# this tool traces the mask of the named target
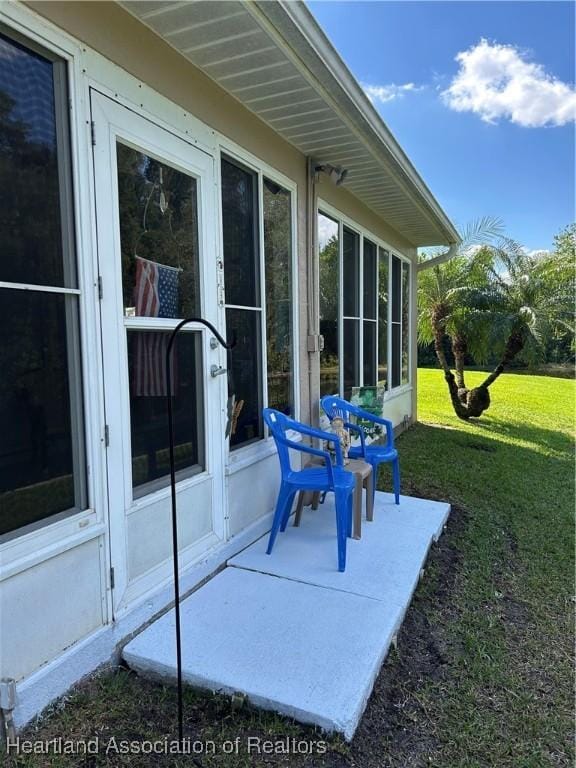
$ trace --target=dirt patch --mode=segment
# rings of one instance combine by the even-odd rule
[[[526,627],[531,621],[529,607],[524,603],[505,595],[502,599],[502,613],[503,621],[510,627],[515,626]]]

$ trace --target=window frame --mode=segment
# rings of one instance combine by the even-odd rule
[[[376,246],[376,262],[378,266],[381,251],[388,252],[388,311],[386,335],[387,351],[386,349],[387,379],[384,398],[390,399],[413,389],[412,353],[413,337],[412,296],[411,289],[414,277],[413,261],[399,249],[348,217],[328,202],[318,197],[316,205],[316,218],[314,226],[317,227],[318,215],[322,214],[338,222],[339,252],[339,283],[338,332],[339,354],[339,390],[341,395],[344,391],[344,367],[340,358],[343,348],[343,324],[346,317],[343,313],[343,281],[340,279],[343,273],[343,233],[345,227],[360,237],[359,250],[360,257],[359,270],[360,296],[359,316],[361,325],[359,343],[360,386],[364,386],[364,342],[363,325],[365,321],[364,312],[364,239],[368,240]],[[400,339],[402,339],[402,310],[403,296],[402,265],[407,264],[409,271],[408,310],[409,325],[408,340],[408,382],[402,385],[401,372],[402,346],[400,357],[400,385],[392,387],[392,256],[396,256],[400,261]],[[379,302],[376,301],[376,318],[368,320],[376,323],[377,330],[380,317]],[[319,261],[319,242],[316,236],[315,259]],[[376,359],[376,368],[378,373],[380,358],[377,342]]]
[[[70,148],[71,191],[74,215],[69,223],[74,235],[77,253],[83,253],[77,261],[77,288],[57,289],[57,293],[69,293],[78,295],[78,330],[81,341],[82,396],[84,409],[85,458],[87,471],[87,508],[73,513],[61,513],[5,535],[0,542],[0,582],[91,541],[101,539],[100,554],[103,621],[107,622],[112,610],[106,575],[109,564],[109,549],[104,542],[109,530],[105,465],[105,414],[101,374],[98,284],[99,266],[94,234],[95,228],[90,122],[90,89],[94,84],[111,83],[108,91],[113,95],[118,89],[118,71],[102,57],[65,32],[20,3],[8,3],[0,7],[0,21],[7,35],[36,51],[58,57],[64,62],[67,79],[69,101],[67,105]],[[123,89],[132,91],[132,108],[142,100],[142,91],[128,74],[121,77]],[[28,290],[29,284],[16,284],[20,289]],[[42,290],[48,294],[53,290],[45,285]]]
[[[378,327],[379,315],[378,298],[379,276],[379,247],[377,242],[368,237],[362,236],[362,255],[361,268],[362,280],[361,284],[362,296],[361,336],[362,340],[362,355],[361,359],[362,375],[362,381],[364,381],[366,362],[364,351],[365,329],[367,323],[372,325],[375,329],[375,369],[376,387],[378,383],[378,365],[379,361],[378,346]],[[365,240],[368,240],[370,244],[374,246],[375,256],[374,269],[376,285],[376,292],[374,296],[375,309],[374,310],[374,317],[367,317],[364,302],[364,294],[365,288],[364,284],[366,253],[365,255],[364,244]]]
[[[220,137],[218,148],[215,156],[218,172],[216,173],[217,185],[220,245],[221,259],[223,263],[220,306],[224,309],[236,307],[226,302],[224,288],[223,219],[222,215],[221,160],[226,158],[253,173],[257,178],[258,206],[258,247],[260,290],[260,306],[252,309],[261,313],[261,360],[260,380],[263,408],[268,407],[268,388],[267,377],[268,367],[266,337],[267,326],[264,226],[264,177],[275,183],[290,193],[291,230],[292,334],[294,342],[292,346],[293,398],[294,418],[299,420],[300,414],[299,362],[300,356],[300,345],[298,303],[299,290],[298,281],[298,228],[297,224],[298,206],[298,187],[297,183],[231,140]],[[275,452],[275,444],[265,427],[263,437],[231,449],[228,440],[226,448],[227,455],[226,474],[231,474]]]
[[[28,30],[21,31],[0,17],[0,33],[9,40],[52,63],[52,83],[54,91],[54,126],[56,139],[58,186],[58,195],[60,203],[60,233],[63,271],[60,285],[29,282],[24,283],[0,280],[0,290],[25,291],[63,297],[66,322],[66,351],[68,375],[72,470],[75,504],[69,508],[43,517],[0,535],[0,549],[12,542],[24,539],[58,523],[69,524],[70,518],[77,519],[93,512],[91,500],[88,421],[90,417],[88,406],[86,370],[83,357],[85,293],[82,288],[78,218],[75,128],[74,115],[70,108],[74,92],[72,58],[47,41],[39,40]]]
[[[218,175],[220,192],[219,199],[222,227],[221,228],[221,240],[223,268],[224,318],[226,324],[228,310],[254,313],[257,319],[256,324],[260,329],[260,341],[257,364],[260,368],[260,374],[258,398],[258,408],[260,412],[267,402],[266,382],[263,373],[266,369],[265,328],[266,330],[264,267],[262,253],[263,226],[262,213],[262,180],[260,175],[253,169],[227,152],[220,152]],[[222,186],[222,162],[226,162],[251,175],[255,182],[253,193],[254,212],[256,219],[254,223],[254,235],[256,242],[254,272],[254,276],[256,284],[254,293],[255,299],[254,304],[236,304],[227,302],[225,289],[226,277],[226,269],[224,249],[224,224]],[[262,434],[235,446],[231,446],[229,438],[227,442],[227,450],[229,455],[260,442],[265,436],[264,426],[260,415]]]
[[[320,252],[318,234],[318,221],[319,215],[323,215],[325,219],[328,219],[337,225],[338,248],[337,261],[337,265],[339,276],[342,269],[341,263],[343,256],[343,245],[341,245],[342,235],[342,223],[340,219],[335,217],[331,214],[325,213],[318,205],[316,211],[316,219],[314,223],[315,231],[315,254],[315,269],[317,289],[316,299],[318,318],[318,326],[320,334],[322,329],[322,319],[321,292],[320,288],[321,284]],[[343,308],[343,290],[342,281],[338,280],[337,294],[336,325],[337,350],[338,358],[338,386],[340,389],[340,354],[342,347],[342,341],[341,337],[343,322],[342,318],[341,307]],[[322,355],[326,350],[324,336],[324,344],[319,354],[319,390],[322,397]]]

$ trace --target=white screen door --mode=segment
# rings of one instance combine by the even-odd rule
[[[183,317],[200,316],[222,328],[217,302],[216,217],[214,195],[214,158],[150,121],[93,90],[92,109],[95,132],[94,154],[99,265],[102,284],[101,314],[105,400],[108,440],[107,459],[111,560],[114,571],[113,601],[116,615],[171,577],[171,531],[165,353],[170,332]],[[200,557],[225,536],[223,480],[225,376],[211,377],[210,366],[226,366],[225,350],[213,347],[212,334],[201,324],[191,324],[176,340],[171,368],[181,557],[182,567]]]

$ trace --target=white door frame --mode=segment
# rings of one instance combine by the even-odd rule
[[[119,258],[120,240],[116,162],[116,140],[119,136],[126,142],[196,178],[198,185],[198,217],[200,260],[200,284],[202,315],[220,330],[225,323],[222,308],[218,305],[217,264],[217,212],[215,204],[215,158],[157,124],[93,89],[91,93],[92,118],[94,129],[94,170],[99,269],[102,288],[101,317],[106,421],[109,427],[108,466],[108,486],[111,565],[114,569],[114,613],[121,613],[146,592],[157,587],[169,578],[171,562],[165,561],[138,584],[130,583],[128,567],[127,513],[152,503],[167,501],[171,490],[166,487],[133,502],[132,495],[129,409],[126,405],[128,386],[127,352]],[[227,537],[224,490],[226,376],[212,378],[208,371],[212,364],[226,366],[225,350],[210,348],[210,333],[201,324],[191,324],[189,328],[202,333],[205,454],[205,471],[179,482],[178,493],[211,482],[213,535],[194,543],[181,553],[181,564],[183,568]],[[173,329],[178,320],[138,318],[130,320],[130,326]],[[121,456],[122,472],[115,466]]]

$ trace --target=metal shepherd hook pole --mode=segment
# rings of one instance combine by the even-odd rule
[[[171,490],[172,525],[174,585],[176,638],[177,674],[178,724],[179,743],[183,744],[183,702],[182,679],[181,635],[178,542],[175,467],[172,380],[171,365],[172,351],[175,339],[180,330],[189,323],[200,323],[207,327],[223,347],[229,350],[235,345],[235,339],[230,343],[226,342],[210,322],[202,318],[188,318],[183,320],[175,327],[170,336],[166,351],[165,366],[167,389],[166,400],[167,404],[169,435],[169,451]]]

